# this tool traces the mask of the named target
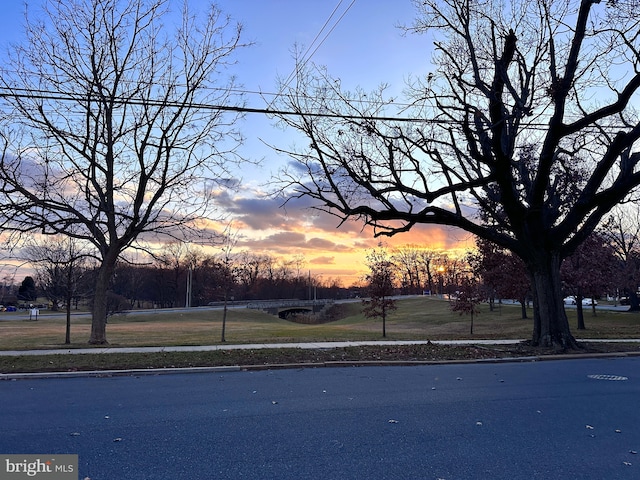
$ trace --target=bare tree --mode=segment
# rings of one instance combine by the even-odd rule
[[[44,3],[43,19],[26,18],[26,42],[13,48],[7,68],[3,70],[1,84],[7,114],[3,139],[5,153],[0,164],[0,227],[8,231],[67,235],[93,243],[102,261],[96,280],[90,344],[106,344],[107,288],[120,253],[148,237],[181,238],[199,233],[197,220],[217,215],[211,194],[217,184],[227,182],[229,161],[237,159],[234,152],[241,139],[235,128],[238,117],[232,80],[223,80],[223,72],[240,43],[241,29],[212,5],[204,12],[189,12],[187,1],[175,25],[169,14],[169,0],[50,0]]]
[[[596,316],[595,298],[608,290],[613,284],[616,261],[615,253],[608,238],[598,232],[594,232],[577,248],[575,252],[564,260],[560,270],[565,293],[571,293],[576,301],[577,313],[577,330],[586,330],[582,299],[589,299],[593,315]]]
[[[474,323],[474,316],[481,312],[478,307],[482,300],[478,280],[473,276],[469,275],[462,278],[459,286],[459,290],[450,304],[451,311],[457,312],[461,315],[466,314],[470,315],[470,335],[473,335]]]
[[[638,114],[629,100],[640,91],[640,5],[638,0],[603,2],[592,0],[483,0],[414,0],[418,17],[409,32],[430,34],[434,40],[433,72],[414,78],[400,119],[389,111],[402,100],[387,97],[384,86],[373,92],[347,92],[323,69],[300,66],[297,84],[286,90],[282,106],[297,115],[279,115],[282,122],[308,137],[308,148],[282,150],[298,162],[282,173],[283,192],[290,197],[307,196],[315,200],[317,208],[332,213],[342,221],[355,217],[374,227],[375,235],[392,235],[422,223],[456,226],[510,250],[523,260],[531,280],[534,300],[533,345],[576,348],[561,298],[560,265],[595,228],[606,213],[640,183],[638,141],[640,133]],[[481,210],[490,221],[480,221]]]
[[[423,270],[421,261],[422,257],[423,248],[415,245],[404,245],[394,250],[393,255],[393,262],[397,265],[400,278],[400,282],[403,293],[409,293],[411,294],[422,293],[425,281],[422,277]]]
[[[363,312],[366,318],[382,318],[382,336],[386,338],[386,321],[389,313],[397,308],[393,297],[395,286],[395,279],[397,268],[393,261],[384,247],[381,246],[377,249],[373,249],[367,254],[365,263],[369,270],[366,276],[367,287],[369,298],[362,301],[364,305]]]
[[[239,234],[237,231],[233,232],[230,224],[225,231],[224,242],[218,255],[218,265],[219,265],[221,285],[218,285],[222,291],[223,303],[223,314],[221,330],[221,342],[226,342],[226,324],[228,308],[228,301],[233,299],[232,295],[238,274],[238,269],[234,262],[233,250],[238,242]]]
[[[71,344],[71,310],[74,297],[82,293],[87,294],[86,288],[82,288],[82,277],[85,270],[85,264],[87,259],[94,256],[93,252],[79,241],[69,237],[58,238],[54,236],[37,241],[30,242],[23,250],[23,254],[35,268],[40,286],[48,300],[52,302],[52,310],[57,310],[60,302],[64,302],[66,315],[65,344]]]
[[[500,299],[511,298],[520,302],[522,318],[527,319],[527,297],[531,289],[525,266],[520,258],[493,243],[476,237],[476,247],[467,257],[474,275],[482,280],[489,297],[490,307],[493,307],[495,295]]]
[[[640,299],[638,293],[638,285],[640,285],[640,205],[637,201],[620,205],[614,209],[599,233],[607,239],[618,260],[617,285],[624,294],[629,295],[630,311],[640,311]]]

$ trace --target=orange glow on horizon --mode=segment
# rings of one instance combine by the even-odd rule
[[[306,260],[305,271],[309,271],[314,276],[324,280],[339,279],[344,287],[358,283],[366,272],[364,261],[367,250],[377,247],[381,242],[390,249],[410,246],[448,253],[453,256],[460,256],[475,247],[472,235],[450,228],[430,225],[417,227],[413,230],[390,237],[374,237],[370,228],[359,232],[335,230],[331,231],[307,230],[282,233],[258,235],[253,231],[250,239],[246,236],[238,250],[247,250],[257,253],[270,254],[277,258],[292,259],[297,256],[302,256]],[[273,239],[283,241],[279,244],[274,244]]]

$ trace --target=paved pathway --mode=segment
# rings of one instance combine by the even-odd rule
[[[226,350],[248,350],[282,348],[319,349],[327,349],[371,345],[419,345],[423,344],[450,345],[512,345],[525,341],[521,339],[503,339],[485,340],[479,339],[477,340],[447,340],[435,341],[431,340],[401,341],[356,341],[334,342],[286,343],[262,344],[228,344],[193,346],[169,346],[147,347],[99,347],[75,349],[27,350],[14,350],[0,351],[0,356],[52,355],[61,354],[97,354],[120,353],[186,352],[196,352]],[[640,343],[640,339],[578,339],[578,341],[624,343]]]

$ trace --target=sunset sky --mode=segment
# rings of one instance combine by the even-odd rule
[[[326,66],[332,75],[340,78],[344,89],[351,90],[358,85],[370,91],[382,83],[391,84],[390,94],[400,94],[409,75],[427,75],[432,47],[426,37],[404,33],[397,25],[410,25],[415,15],[411,0],[218,0],[220,8],[244,25],[244,40],[255,44],[239,52],[233,71],[246,93],[247,106],[257,108],[266,107],[264,98],[277,91],[277,78],[287,78],[294,66],[291,52],[295,44],[314,52],[310,59],[313,63]],[[374,239],[371,231],[354,222],[347,222],[339,228],[337,219],[307,208],[305,201],[295,201],[282,208],[281,201],[268,196],[272,178],[287,160],[274,153],[265,143],[286,147],[297,141],[291,132],[276,129],[271,120],[260,114],[250,114],[241,126],[246,140],[239,153],[246,158],[260,162],[258,166],[253,165],[238,173],[242,187],[238,192],[222,192],[218,198],[221,208],[230,214],[240,238],[236,249],[270,253],[275,256],[304,255],[310,273],[327,278],[341,277],[347,286],[364,272],[363,264],[365,249],[376,246],[380,239]],[[435,249],[459,248],[471,242],[468,235],[461,231],[433,226],[424,226],[384,241],[391,245],[416,244]],[[24,2],[20,0],[5,0],[0,18],[0,48],[6,49],[8,42],[20,42]],[[205,2],[191,0],[194,6],[203,6]],[[40,1],[34,0],[29,8],[36,7]],[[176,9],[182,2],[172,0]]]

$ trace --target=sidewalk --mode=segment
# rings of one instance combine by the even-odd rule
[[[45,355],[76,354],[140,353],[175,352],[200,352],[226,350],[247,350],[289,348],[312,349],[328,349],[372,345],[419,345],[423,344],[448,345],[512,345],[524,341],[523,339],[501,340],[479,340],[454,340],[448,341],[444,340],[402,341],[357,341],[335,342],[289,343],[259,344],[229,344],[194,346],[136,347],[100,347],[75,349],[25,350],[0,351],[0,356],[22,356]],[[640,343],[640,339],[576,339],[580,341],[619,343]]]

